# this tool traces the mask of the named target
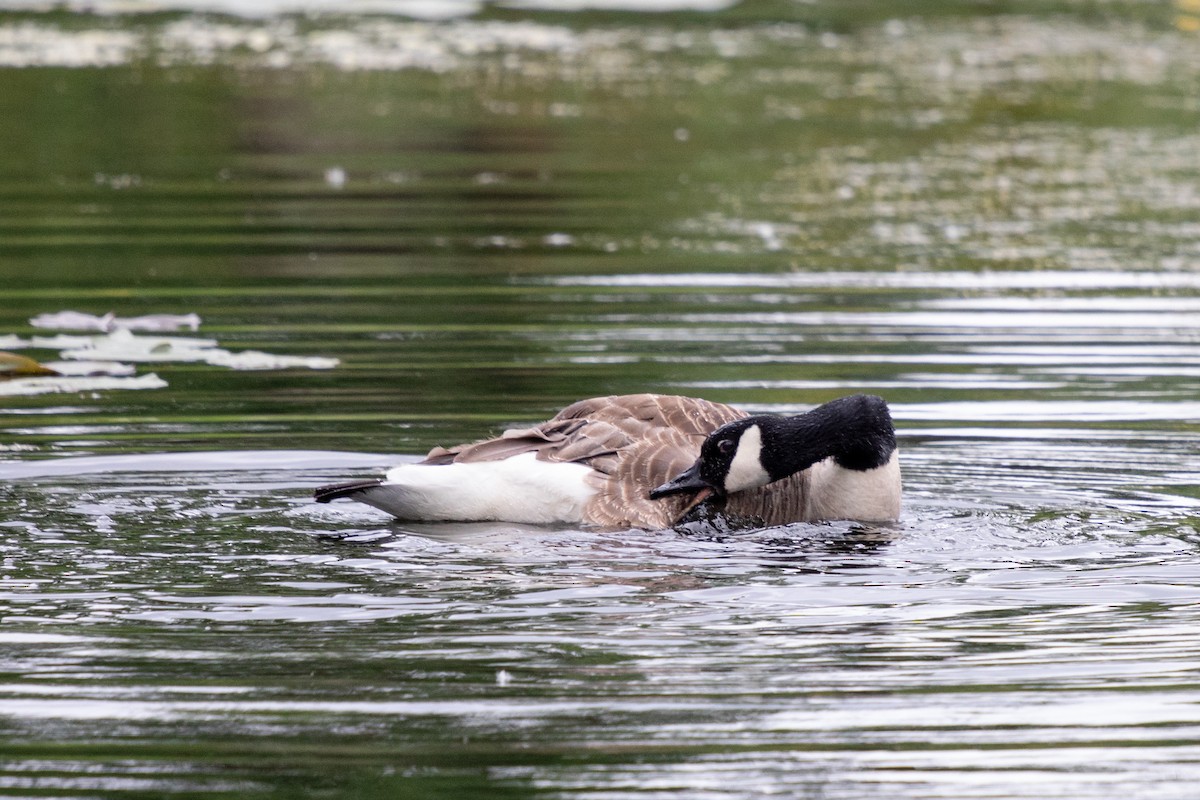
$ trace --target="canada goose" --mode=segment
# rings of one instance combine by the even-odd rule
[[[548,421],[529,428],[505,431],[500,437],[448,449],[434,448],[422,462],[392,468],[383,479],[320,487],[314,491],[317,503],[346,497],[368,504],[404,520],[489,521],[589,524],[610,527],[666,528],[675,524],[694,507],[705,501],[723,502],[726,513],[770,525],[832,519],[890,521],[899,518],[900,478],[893,425],[886,403],[879,397],[858,395],[837,399],[796,417],[752,416],[731,406],[682,396],[640,394],[587,399],[570,405]]]

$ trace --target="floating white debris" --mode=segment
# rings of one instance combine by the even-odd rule
[[[29,322],[36,327],[101,330],[105,333],[87,335],[65,334],[24,338],[13,335],[0,336],[0,350],[37,349],[57,350],[64,361],[48,364],[58,375],[20,377],[0,382],[0,395],[29,395],[62,392],[77,392],[116,389],[149,389],[166,387],[166,382],[154,375],[135,377],[134,363],[203,363],[237,370],[332,369],[340,363],[337,359],[312,356],[279,355],[256,350],[235,352],[219,347],[216,339],[180,336],[136,334],[133,330],[172,331],[185,327],[194,330],[201,324],[197,314],[175,315],[168,314],[123,318],[111,313],[100,316],[71,311],[36,316]],[[17,364],[25,357],[13,356]]]
[[[543,239],[543,243],[548,246],[555,247],[566,247],[575,244],[575,237],[570,234],[561,232],[557,232],[546,235]]]
[[[63,330],[93,330],[104,331],[111,330],[115,315],[110,312],[102,316],[73,311],[61,311],[63,312],[40,314],[28,320],[33,327]]]
[[[217,340],[185,337],[139,336],[124,328],[103,336],[87,337],[84,343],[63,350],[60,357],[71,360],[106,360],[161,363],[168,362],[196,362],[205,360],[205,355],[217,346]]]
[[[0,336],[0,349],[14,350],[27,348],[50,349],[60,350],[72,347],[85,347],[93,340],[91,336],[57,334],[52,337],[34,336],[27,340],[15,335]]]
[[[345,169],[339,166],[335,166],[326,169],[324,173],[324,179],[327,185],[336,189],[340,189],[344,187],[347,182],[347,174]]]
[[[0,396],[28,396],[55,393],[69,393],[111,390],[128,390],[157,389],[166,387],[168,383],[153,373],[135,377],[116,377],[110,376],[88,377],[70,377],[66,376],[23,378],[0,382]]]
[[[74,346],[61,351],[61,357],[72,361],[97,360],[144,363],[203,363],[241,370],[266,370],[291,368],[330,369],[338,365],[338,359],[318,357],[277,355],[254,350],[235,352],[217,347],[217,340],[188,337],[141,336],[122,329],[103,336],[88,337],[83,346]]]
[[[76,377],[99,376],[103,375],[112,376],[130,376],[135,374],[135,368],[131,365],[114,361],[80,361],[64,361],[46,362],[44,365],[64,376]]]
[[[267,370],[291,368],[322,369],[333,369],[340,362],[335,358],[276,355],[259,351],[249,350],[236,353],[221,349],[207,352],[204,359],[206,363],[238,370]]]
[[[57,330],[93,330],[106,332],[116,330],[136,330],[162,332],[171,332],[185,329],[193,331],[198,330],[201,323],[200,317],[193,312],[185,315],[163,314],[156,314],[125,318],[110,312],[102,316],[68,310],[54,313],[41,314],[29,320],[33,327]]]

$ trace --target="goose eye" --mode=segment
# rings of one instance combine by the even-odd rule
[[[725,439],[717,442],[717,448],[720,453],[727,455],[733,452],[735,448],[735,444],[733,440],[729,439]]]

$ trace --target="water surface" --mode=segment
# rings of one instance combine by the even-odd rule
[[[750,6],[680,14],[552,13],[498,7],[445,19],[0,14],[0,285],[0,337],[51,336],[28,321],[42,313],[195,314],[215,348],[339,360],[334,368],[237,369],[203,361],[137,361],[131,373],[146,386],[4,395],[0,413],[0,795],[18,797],[869,797],[1190,798],[1200,775],[1197,524],[1200,519],[1200,283],[1196,219],[1200,49],[1187,9],[1115,3],[1091,13],[1039,3],[976,18],[934,5],[911,18],[861,17],[817,3],[768,20]],[[899,426],[907,508],[898,525],[818,524],[733,533],[697,526],[671,531],[578,530],[491,524],[397,525],[366,506],[311,503],[314,485],[370,475],[428,450],[545,418],[578,397],[644,391],[687,393],[763,411],[794,412],[857,390],[887,396]],[[63,352],[43,345],[20,352],[48,362]]]

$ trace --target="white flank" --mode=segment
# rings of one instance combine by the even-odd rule
[[[770,476],[761,464],[761,430],[758,425],[753,425],[744,431],[739,440],[737,449],[731,463],[725,479],[725,490],[730,493],[762,486],[771,482]]]
[[[596,491],[586,480],[592,469],[581,464],[541,461],[532,452],[499,461],[430,465],[410,464],[397,467],[388,472],[382,485],[364,492],[355,498],[387,512],[400,519],[442,521],[499,521],[538,524],[583,522],[583,507]]]
[[[808,521],[849,519],[876,522],[893,521],[899,518],[901,506],[901,483],[898,451],[894,451],[887,463],[874,469],[863,471],[847,469],[836,464],[831,457],[809,467],[808,497],[805,516]]]

